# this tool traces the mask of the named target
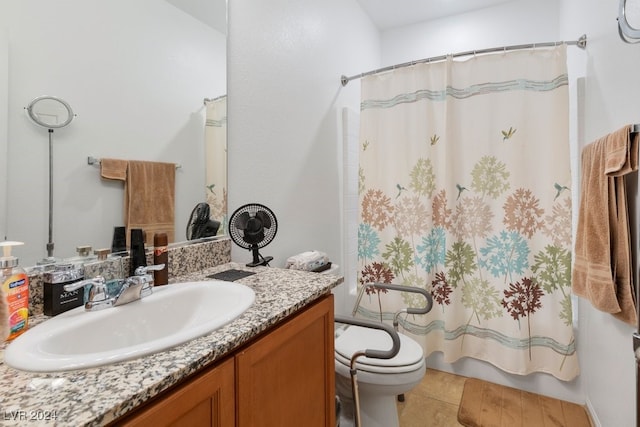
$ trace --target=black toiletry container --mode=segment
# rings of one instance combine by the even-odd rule
[[[64,286],[84,279],[84,270],[82,266],[71,264],[56,264],[53,269],[47,271],[43,274],[44,300],[44,314],[48,316],[54,316],[74,308],[81,306],[84,302],[84,287],[71,291],[65,291]]]

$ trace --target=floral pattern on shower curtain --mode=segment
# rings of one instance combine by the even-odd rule
[[[206,201],[210,207],[210,218],[221,222],[218,235],[226,235],[227,219],[227,97],[223,96],[214,100],[205,100],[206,110],[205,137],[205,189]]]
[[[508,52],[411,66],[362,78],[359,187],[358,284],[373,282],[393,283],[425,288],[433,295],[434,307],[426,316],[405,315],[400,326],[423,346],[427,355],[439,350],[448,364],[466,356],[486,361],[508,372],[524,375],[533,372],[546,372],[562,380],[572,380],[579,372],[573,332],[570,291],[571,257],[571,184],[568,118],[568,80],[566,66],[566,45],[549,49]],[[390,292],[364,298],[357,313],[372,319],[388,319],[401,307],[424,305],[418,294]]]

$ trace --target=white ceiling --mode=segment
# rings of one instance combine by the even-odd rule
[[[484,8],[515,0],[357,0],[363,9],[370,17],[374,24],[381,30],[408,25]]]
[[[515,0],[357,0],[363,9],[370,17],[374,24],[381,30],[408,25],[476,10]],[[180,9],[209,26],[221,32],[226,34],[226,0],[166,0],[167,2]]]
[[[224,34],[226,34],[227,29],[226,0],[165,0],[169,3],[207,25]]]

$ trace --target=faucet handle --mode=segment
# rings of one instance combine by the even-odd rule
[[[140,266],[135,269],[134,275],[127,280],[140,286],[140,292],[138,298],[142,298],[147,296],[153,293],[154,281],[154,276],[148,272],[152,271],[158,271],[164,268],[165,264],[155,264],[157,265],[145,266]]]
[[[72,283],[64,285],[64,290],[68,292],[73,291],[90,284],[97,286],[105,286],[105,280],[103,276],[97,276],[91,279],[87,279]]]
[[[94,255],[97,255],[99,261],[100,260],[106,260],[108,256],[111,252],[111,249],[107,248],[104,248],[100,249],[94,250]]]
[[[165,268],[165,264],[155,264],[157,265],[145,266],[140,266],[136,268],[134,274],[137,276],[148,274],[149,271],[159,271]]]
[[[113,303],[112,299],[108,297],[106,282],[103,276],[96,276],[96,277],[65,285],[64,288],[65,291],[73,291],[87,285],[91,285],[86,303],[85,304],[85,309],[89,311],[110,307]]]

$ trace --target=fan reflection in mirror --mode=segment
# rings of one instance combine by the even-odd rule
[[[186,230],[186,236],[187,240],[199,239],[200,238],[216,236],[221,222],[210,219],[210,206],[206,203],[202,202],[197,204],[190,215]]]
[[[259,253],[259,249],[270,243],[274,238],[277,231],[277,221],[275,215],[268,207],[256,203],[252,203],[240,207],[232,214],[229,220],[229,233],[234,243],[241,247],[252,251],[253,259],[251,263],[245,265],[249,267],[261,266],[267,266],[274,258],[270,256],[264,257]]]

